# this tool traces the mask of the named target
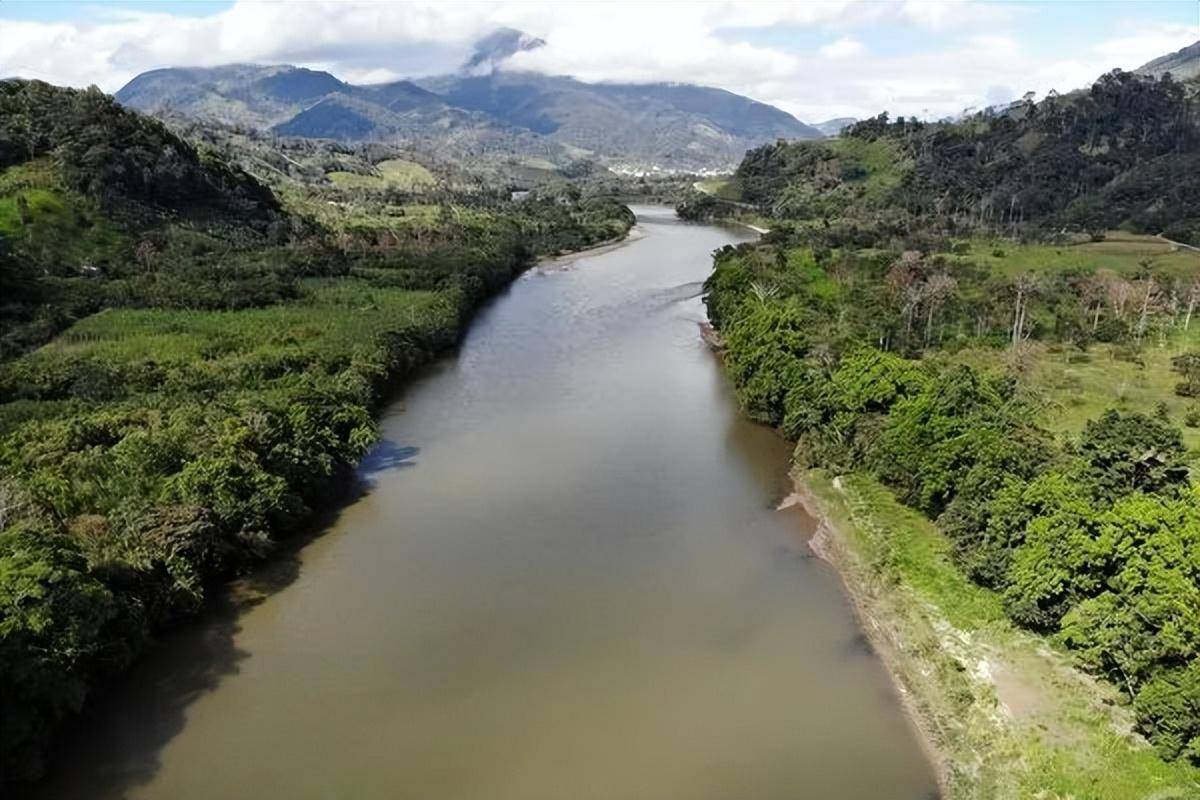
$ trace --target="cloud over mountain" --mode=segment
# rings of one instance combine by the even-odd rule
[[[988,88],[1002,83],[1018,94],[1079,87],[1113,66],[1134,67],[1196,40],[1195,9],[1114,4],[1048,4],[957,2],[826,2],[652,3],[615,7],[599,3],[513,2],[401,3],[316,0],[297,4],[236,1],[223,10],[201,16],[186,6],[144,6],[99,12],[94,6],[62,4],[44,11],[34,5],[0,5],[0,72],[79,86],[95,83],[112,92],[141,71],[168,66],[214,66],[237,62],[289,63],[332,72],[348,82],[366,83],[453,72],[466,63],[485,72],[500,61],[508,68],[610,82],[689,82],[719,87],[775,105],[801,118],[871,115],[881,110],[934,117],[985,104]],[[544,47],[506,46],[489,54],[473,53],[472,44],[500,27],[527,32]],[[1141,17],[1134,25],[1121,14]],[[1087,26],[1069,22],[1087,16]]]

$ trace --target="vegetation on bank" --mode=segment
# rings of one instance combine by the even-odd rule
[[[1047,790],[1062,796],[1138,797],[1125,774],[1195,786],[1200,752],[1200,493],[1193,477],[1200,463],[1200,253],[1168,240],[1193,241],[1200,213],[1192,189],[1200,143],[1195,86],[1113,73],[1087,91],[941,125],[881,118],[858,124],[835,142],[776,144],[750,153],[731,181],[741,202],[771,216],[771,232],[759,242],[718,251],[706,301],[741,402],[751,417],[780,428],[796,443],[796,465],[846,475],[849,487],[884,487],[917,515],[897,522],[888,511],[874,541],[906,560],[898,574],[957,628],[1014,626],[995,646],[1039,635],[1110,685],[1164,763],[1147,766],[1136,739],[1109,732],[1084,749],[1105,762],[1091,769],[1074,769],[1069,746],[1044,736],[1042,756],[1026,749],[1016,797]],[[686,217],[726,216],[733,204],[708,194],[680,205]],[[920,518],[936,522],[917,548],[903,539]]]
[[[335,494],[374,438],[373,411],[392,385],[454,343],[475,308],[541,255],[585,247],[625,234],[634,221],[627,207],[603,198],[583,198],[573,187],[550,187],[514,204],[492,190],[475,195],[436,189],[422,198],[396,186],[368,190],[337,187],[323,176],[277,175],[274,191],[207,151],[198,151],[156,121],[122,109],[97,91],[76,92],[23,81],[0,82],[0,330],[5,346],[0,362],[0,686],[0,774],[10,780],[35,776],[57,721],[80,707],[95,681],[128,665],[156,630],[201,607],[207,587],[259,559]],[[274,161],[259,148],[249,163]],[[112,158],[131,174],[112,176]]]
[[[784,430],[795,442],[798,465],[872,474],[906,502],[940,523],[965,574],[1002,595],[1008,616],[1021,625],[1061,637],[1088,667],[1118,684],[1135,704],[1140,728],[1168,758],[1200,758],[1200,722],[1194,676],[1200,629],[1200,497],[1188,482],[1189,454],[1180,431],[1191,411],[1171,419],[1169,406],[1107,411],[1086,424],[1077,436],[1057,436],[1044,424],[1054,403],[1028,375],[1034,349],[1069,349],[1080,360],[1093,357],[1078,334],[1093,322],[1066,278],[1020,300],[1020,283],[1002,290],[991,272],[949,268],[940,258],[880,250],[819,253],[792,240],[726,248],[709,283],[708,309],[726,344],[725,362],[749,414]],[[1185,365],[1200,351],[1200,339],[1178,314],[1145,322],[1117,319],[1118,309],[1108,302],[1100,311],[1128,361],[1161,347]],[[929,277],[957,275],[961,278],[914,306],[905,293],[910,268],[929,262]],[[1163,342],[1145,333],[1163,326]],[[1190,394],[1190,377],[1177,388]]]
[[[1005,616],[1002,597],[994,590],[972,583],[955,564],[950,541],[927,517],[897,501],[893,493],[862,472],[833,479],[819,469],[802,474],[812,508],[825,520],[822,550],[845,576],[868,634],[904,689],[907,702],[938,753],[942,781],[949,797],[988,800],[1004,798],[1190,798],[1200,791],[1200,773],[1181,761],[1165,762],[1149,747],[1129,744],[1128,732],[1134,725],[1131,711],[1114,688],[1097,683],[1073,668],[1070,655],[1044,638],[1013,625]]]

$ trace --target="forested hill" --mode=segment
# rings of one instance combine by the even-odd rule
[[[250,266],[229,254],[282,242],[301,230],[282,209],[272,191],[247,174],[197,150],[158,121],[124,108],[98,90],[76,91],[34,81],[0,81],[0,298],[0,359],[41,342],[74,320],[104,306],[203,303],[228,306],[249,303],[279,291],[277,270],[262,261]],[[220,268],[223,286],[209,285],[207,302],[196,280]]]
[[[82,92],[22,81],[0,82],[0,784],[36,776],[44,767],[42,756],[61,718],[80,708],[93,684],[129,665],[156,632],[201,608],[211,584],[246,568],[333,500],[374,438],[372,412],[394,384],[454,343],[475,309],[540,256],[622,237],[635,220],[628,208],[565,184],[540,188],[516,203],[505,188],[455,188],[391,148],[331,149],[317,143],[277,147],[269,137],[247,138],[227,129],[208,132],[199,150],[155,120],[123,108],[94,89]],[[274,189],[227,163],[216,150],[270,177]]]
[[[141,214],[160,212],[188,216],[211,214],[236,216],[241,225],[271,222],[279,207],[270,191],[245,174],[232,169],[220,161],[203,158],[195,149],[156,120],[126,109],[96,88],[80,91],[58,87],[38,81],[10,80],[0,82],[0,170],[46,157],[61,174],[66,187],[102,203],[108,209]]]
[[[1114,71],[1103,76],[1089,90],[1018,103],[1002,111],[980,113],[958,122],[929,123],[884,115],[852,125],[839,139],[819,142],[779,142],[748,152],[732,183],[742,199],[777,219],[831,223],[902,233],[917,221],[945,233],[1047,234],[1062,231],[1098,231],[1117,227],[1200,244],[1200,84]]]

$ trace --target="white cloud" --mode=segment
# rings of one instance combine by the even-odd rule
[[[900,7],[902,17],[925,29],[936,31],[995,25],[1012,19],[1019,13],[1019,9],[1015,6],[996,3],[976,2],[969,0],[905,0]]]
[[[1104,40],[1096,44],[1091,50],[1112,67],[1133,69],[1159,56],[1176,51],[1196,41],[1200,36],[1200,26],[1174,25],[1138,23],[1131,21],[1128,27],[1133,32],[1128,35]]]
[[[843,37],[835,41],[820,47],[819,51],[822,56],[833,59],[847,58],[859,55],[865,51],[865,46],[860,42],[854,39],[847,37]]]
[[[149,10],[121,11],[56,23],[7,22],[0,4],[0,75],[18,74],[78,86],[94,84],[113,92],[140,71],[165,66],[208,66],[231,62],[290,63],[325,69],[354,82],[371,82],[451,70],[468,54],[471,42],[503,24],[547,39],[547,46],[514,57],[511,67],[575,76],[585,80],[693,82],[718,86],[778,105],[807,121],[845,115],[864,116],[886,109],[894,114],[940,116],[985,103],[999,85],[1018,96],[1027,91],[1068,90],[1085,84],[1113,66],[1131,67],[1197,39],[1197,30],[1148,22],[1127,26],[1132,33],[1088,43],[1076,37],[1065,42],[1053,63],[1035,56],[1017,26],[1034,12],[1032,7],[949,0],[895,3],[831,0],[820,2],[644,2],[639,4],[540,2],[381,2],[317,0],[291,3],[240,1],[224,12],[205,17],[178,17]],[[904,48],[868,48],[871,33],[890,37],[892,30],[908,35]],[[794,41],[825,40],[824,46],[789,46],[783,31],[796,34]]]

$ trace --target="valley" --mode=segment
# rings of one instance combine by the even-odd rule
[[[1045,38],[1075,7],[912,4],[849,9],[727,5],[643,9],[643,26],[621,28],[594,8],[346,4],[335,20],[326,6],[242,3],[176,10],[0,7],[14,56],[0,47],[0,88],[0,791],[40,798],[362,797],[497,798],[836,798],[840,800],[1187,800],[1200,795],[1200,48],[1189,24],[1159,23],[1120,44],[1096,38],[1116,9],[1099,3],[1071,59],[1049,59]],[[40,16],[69,15],[49,53],[85,40],[107,93],[24,46],[53,27]],[[1173,19],[1170,7],[1128,12]]]
[[[456,353],[418,375],[380,415],[380,441],[362,460],[359,492],[335,514],[320,538],[238,583],[229,609],[166,640],[67,738],[43,797],[170,797],[247,792],[307,797],[389,797],[395,786],[416,794],[487,798],[736,795],[791,798],[797,785],[847,800],[923,800],[936,786],[879,663],[864,649],[834,575],[805,551],[814,522],[798,510],[773,510],[787,490],[787,445],[771,431],[741,419],[714,358],[696,335],[707,256],[714,248],[753,236],[742,230],[678,224],[669,207],[635,206],[639,221],[625,244],[537,265],[481,311]],[[872,761],[871,774],[848,768],[857,757]]]

